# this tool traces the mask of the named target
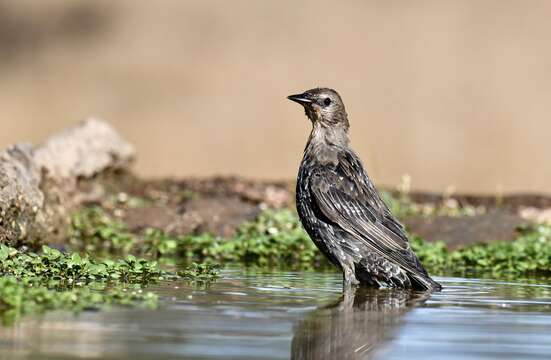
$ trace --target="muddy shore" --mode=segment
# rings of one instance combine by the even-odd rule
[[[147,228],[158,228],[175,235],[209,232],[224,237],[232,236],[239,225],[255,218],[263,209],[294,208],[294,181],[261,181],[236,177],[222,177],[153,180],[141,179],[127,172],[120,172],[100,181],[107,192],[100,200],[86,205],[99,205],[121,219],[133,231],[138,232]],[[537,195],[510,195],[497,199],[495,197],[467,195],[447,196],[436,194],[415,192],[408,195],[411,202],[420,207],[442,208],[451,203],[456,207],[457,214],[444,215],[434,214],[412,214],[400,217],[410,232],[420,236],[429,241],[443,240],[451,249],[463,245],[494,240],[511,240],[515,238],[518,228],[535,220],[526,215],[528,209],[534,214],[540,214],[551,206],[551,198]],[[478,208],[474,214],[461,214],[461,209]],[[401,196],[397,191],[390,191],[391,196],[397,198]]]
[[[42,145],[16,144],[0,154],[0,242],[15,246],[37,247],[41,244],[64,244],[67,240],[67,232],[72,214],[83,207],[97,206],[122,222],[135,234],[153,228],[172,235],[211,233],[223,237],[231,237],[240,225],[253,219],[265,209],[294,208],[294,181],[266,181],[227,176],[197,178],[148,180],[137,177],[131,170],[134,157],[134,148],[106,123],[93,118],[52,137]],[[410,232],[430,241],[442,240],[451,248],[473,243],[514,239],[520,227],[529,223],[550,221],[551,197],[532,194],[517,194],[502,196],[422,193],[422,192],[383,190],[388,205],[404,223]]]

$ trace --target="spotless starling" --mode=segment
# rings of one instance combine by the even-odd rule
[[[360,159],[350,147],[348,138],[349,124],[344,105],[338,93],[334,90],[327,88],[315,88],[300,94],[288,96],[289,99],[300,104],[304,107],[306,115],[312,123],[312,128],[300,167],[297,181],[296,198],[298,214],[304,227],[315,244],[343,273],[343,285],[345,289],[358,284],[365,284],[378,287],[405,288],[427,291],[441,290],[441,286],[430,277],[411,248],[404,228],[392,214],[382,199],[365,171]]]

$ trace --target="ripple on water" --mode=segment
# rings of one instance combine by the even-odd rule
[[[447,277],[437,278],[445,286],[442,292],[429,295],[393,290],[361,290],[342,296],[341,291],[341,275],[336,273],[296,272],[258,272],[232,269],[223,273],[223,278],[205,289],[191,288],[185,284],[161,284],[150,287],[167,301],[164,307],[156,311],[119,309],[97,312],[85,312],[77,316],[58,312],[39,317],[29,317],[10,328],[0,328],[0,359],[52,359],[77,357],[98,358],[132,358],[136,360],[150,358],[236,359],[371,359],[492,359],[551,358],[551,284],[541,280],[498,281],[490,279]]]

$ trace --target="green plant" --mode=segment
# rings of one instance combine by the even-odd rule
[[[139,289],[118,288],[99,291],[88,287],[66,288],[62,290],[55,290],[27,279],[19,280],[12,276],[6,276],[0,279],[0,314],[5,325],[9,325],[23,315],[31,313],[42,313],[49,310],[66,310],[76,312],[86,309],[99,308],[108,305],[141,305],[151,308],[157,307],[157,296],[150,292],[143,292]]]
[[[234,263],[265,267],[282,266],[296,268],[323,267],[328,263],[315,246],[303,229],[296,213],[288,209],[263,211],[255,220],[246,223],[238,228],[235,236],[225,239],[207,233],[182,236],[173,236],[156,229],[148,229],[141,238],[143,242],[133,242],[133,247],[116,246],[120,253],[127,250],[153,257],[178,257],[193,261],[200,261]],[[497,274],[539,272],[551,272],[551,225],[540,225],[523,229],[515,241],[497,241],[486,244],[477,244],[450,251],[443,242],[428,243],[415,236],[411,237],[411,245],[426,267],[433,273],[457,272],[470,270],[483,271],[492,271]],[[98,231],[109,234],[109,236],[97,236],[98,232],[91,229],[79,232],[79,242],[90,244],[109,242],[111,238],[118,239],[139,238],[128,232],[125,226],[111,219],[99,209],[84,212],[86,221],[82,221],[82,212],[74,223],[76,231],[80,228],[88,229],[96,224],[109,230]],[[402,194],[397,198],[386,199],[394,210],[403,216],[413,213],[418,210],[410,201],[405,186]],[[99,241],[87,239],[87,236],[100,239]],[[100,248],[110,248],[106,245]]]
[[[253,221],[244,224],[238,228],[236,236],[229,239],[223,239],[209,234],[191,235],[183,238],[180,245],[182,253],[187,258],[220,262],[239,262],[251,265],[272,266],[310,267],[325,264],[325,260],[303,229],[297,216],[288,209],[276,211],[266,211],[261,214]]]
[[[495,274],[551,273],[551,225],[539,225],[522,229],[518,238],[512,241],[496,241],[485,244],[477,244],[468,246],[452,251],[448,251],[442,242],[428,243],[416,238],[412,242],[412,246],[422,261],[430,271],[443,273],[469,270],[482,271],[490,271]]]
[[[98,260],[75,253],[63,253],[56,249],[44,246],[41,253],[23,252],[5,245],[0,245],[0,274],[2,278],[0,282],[0,311],[6,319],[11,320],[25,314],[57,309],[76,311],[88,308],[98,308],[109,304],[128,305],[144,304],[149,307],[155,307],[157,303],[157,296],[150,292],[143,292],[141,287],[158,280],[171,280],[182,279],[206,283],[218,278],[219,267],[209,264],[195,264],[176,274],[161,270],[156,261],[150,261],[129,255],[121,259],[108,259]]]
[[[195,281],[210,281],[215,279],[219,277],[220,265],[208,263],[199,264],[197,263],[193,263],[185,269],[178,272],[178,275],[184,278],[192,279]]]
[[[56,249],[43,246],[42,253],[22,252],[4,245],[0,245],[0,274],[13,276],[19,279],[48,280],[55,280],[65,284],[72,283],[83,283],[95,281],[103,281],[114,280],[131,283],[145,283],[152,280],[162,279],[170,275],[166,272],[161,270],[156,262],[143,259],[137,259],[130,254],[125,259],[113,260],[109,259],[101,260],[92,259],[88,256],[82,256],[77,253],[63,253]]]
[[[175,255],[178,250],[178,246],[180,239],[171,236],[158,229],[149,228],[145,232],[143,242],[143,251],[146,255],[155,257],[164,256]]]
[[[72,216],[70,236],[70,244],[75,248],[89,252],[100,253],[123,254],[128,253],[136,243],[135,236],[129,231],[124,223],[115,220],[98,207],[84,208],[76,213]]]

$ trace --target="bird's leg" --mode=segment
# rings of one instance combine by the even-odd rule
[[[342,301],[341,306],[344,309],[350,309],[353,307],[355,295],[358,288],[359,287],[351,287],[347,288],[344,288]]]
[[[342,265],[343,275],[343,287],[345,291],[349,289],[353,286],[355,286],[359,284],[359,282],[356,277],[355,275],[354,266],[353,262],[349,262],[344,264],[340,264]]]

